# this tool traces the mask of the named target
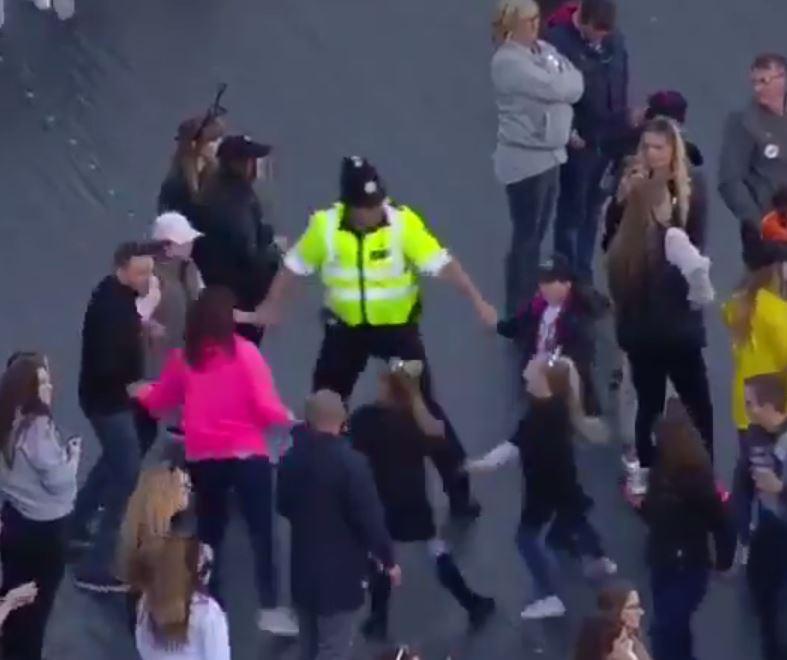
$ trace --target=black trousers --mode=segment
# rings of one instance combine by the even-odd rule
[[[752,537],[747,573],[754,608],[760,623],[762,654],[763,660],[787,660],[787,525],[772,514],[766,513],[761,516],[760,522]]]
[[[654,449],[652,434],[655,422],[664,409],[667,380],[672,382],[678,395],[688,411],[703,439],[709,454],[713,458],[713,412],[706,367],[701,348],[674,350],[643,350],[627,351],[631,369],[632,382],[637,394],[637,412],[635,426],[636,449],[640,463],[643,467],[649,467],[653,463]]]
[[[348,400],[360,375],[365,368],[370,357],[386,360],[396,357],[406,360],[423,360],[424,367],[421,383],[424,401],[432,414],[444,422],[447,441],[440,450],[430,457],[439,473],[452,506],[462,506],[470,500],[469,478],[457,471],[467,457],[455,430],[442,409],[433,397],[430,372],[423,343],[418,326],[414,324],[398,326],[354,327],[328,322],[326,326],[323,340],[313,376],[313,390],[330,389],[341,395],[343,399]]]
[[[0,537],[0,559],[2,563],[3,577],[2,593],[27,582],[34,581],[38,587],[38,594],[34,602],[11,613],[4,624],[0,644],[3,658],[7,660],[41,660],[45,629],[66,564],[66,518],[41,522],[26,519],[7,502],[2,509],[3,528]]]

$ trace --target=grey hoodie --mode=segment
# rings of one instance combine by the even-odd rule
[[[566,145],[569,139],[573,120],[572,105],[580,99],[584,90],[582,74],[550,44],[539,40],[532,48],[513,41],[506,41],[497,50],[492,58],[491,73],[498,113],[499,124],[494,162],[496,175],[501,182],[507,185],[542,173],[565,162],[566,158]]]
[[[76,477],[78,465],[78,453],[69,455],[53,422],[48,416],[39,415],[20,420],[13,429],[14,456],[10,466],[4,456],[0,456],[0,481],[5,500],[27,519],[38,521],[50,521],[64,517],[72,511],[77,488]]]

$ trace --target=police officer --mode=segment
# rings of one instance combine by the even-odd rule
[[[342,162],[340,186],[341,200],[332,207],[314,213],[305,232],[286,256],[265,300],[257,310],[256,322],[263,325],[277,322],[282,299],[295,278],[320,271],[326,291],[326,317],[324,338],[313,376],[313,389],[332,389],[347,400],[370,356],[385,359],[422,360],[425,366],[422,378],[424,399],[433,414],[446,422],[447,448],[432,457],[450,500],[452,516],[476,517],[480,508],[471,498],[467,476],[458,476],[457,469],[466,456],[454,429],[432,395],[429,369],[418,324],[421,308],[418,273],[427,274],[451,282],[470,300],[485,326],[495,327],[498,313],[485,300],[459,264],[426,228],[422,219],[408,207],[393,204],[388,200],[384,186],[374,166],[361,157],[347,157]]]

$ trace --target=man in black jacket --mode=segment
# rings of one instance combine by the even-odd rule
[[[294,445],[284,457],[279,467],[277,490],[278,511],[291,523],[291,589],[293,603],[298,611],[303,659],[316,660],[349,660],[356,623],[356,612],[363,605],[364,593],[362,583],[366,575],[369,555],[388,572],[394,585],[401,580],[401,572],[394,560],[392,542],[387,530],[383,510],[371,471],[363,456],[353,450],[348,440],[341,435],[346,417],[343,401],[339,395],[328,390],[321,390],[310,396],[306,404],[306,424],[295,428],[293,432]]]
[[[572,14],[566,13],[566,19],[552,24],[544,37],[577,67],[584,79],[584,94],[574,106],[574,125],[568,148],[568,161],[561,167],[559,200],[555,228],[555,251],[567,257],[580,280],[587,283],[592,282],[592,269],[597,227],[604,198],[600,183],[611,159],[611,145],[628,129],[628,53],[622,36],[616,28],[616,0],[583,0]]]
[[[272,227],[263,222],[262,206],[253,188],[253,182],[258,178],[263,160],[270,154],[271,148],[253,141],[245,136],[228,136],[222,140],[217,153],[219,167],[214,176],[206,182],[193,226],[205,235],[195,243],[193,256],[206,285],[224,286],[232,290],[238,302],[238,309],[251,312],[263,301],[278,266],[278,250],[275,245]],[[247,324],[239,324],[238,333],[257,344],[262,339],[263,329]]]
[[[128,386],[142,379],[144,364],[142,337],[142,323],[136,307],[137,298],[147,293],[154,265],[151,246],[138,243],[124,243],[116,250],[114,258],[114,273],[104,278],[93,292],[85,314],[82,335],[82,353],[79,383],[79,397],[81,408],[89,420],[100,443],[102,452],[78,495],[73,516],[74,542],[89,543],[88,526],[100,507],[104,507],[93,547],[76,572],[76,583],[78,587],[97,592],[122,592],[126,588],[114,575],[112,569],[115,553],[115,540],[127,500],[136,483],[142,453],[136,425],[134,405],[127,392]]]

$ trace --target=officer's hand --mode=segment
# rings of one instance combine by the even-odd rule
[[[481,300],[477,307],[477,312],[482,323],[488,328],[495,329],[499,319],[498,311],[491,305],[485,301]]]
[[[251,323],[257,326],[272,326],[280,323],[280,313],[278,308],[272,305],[263,303],[257,308],[253,314],[253,319]]]

